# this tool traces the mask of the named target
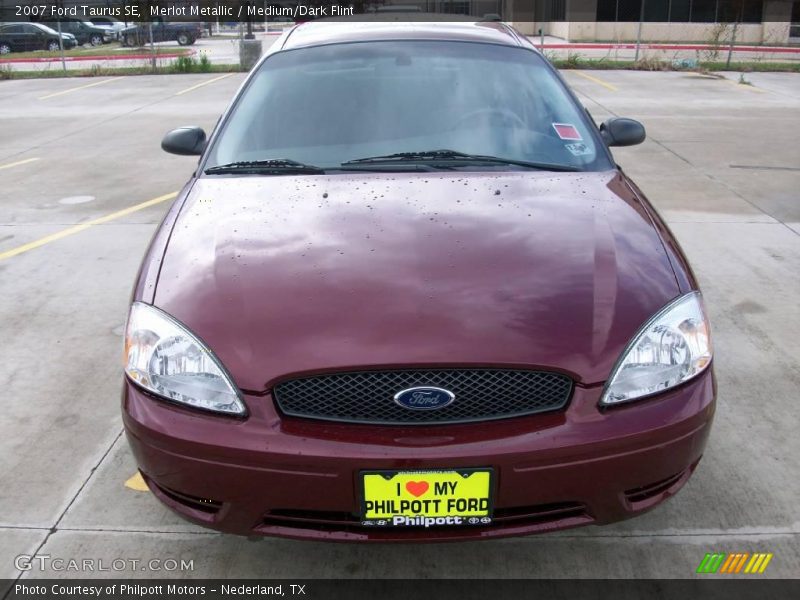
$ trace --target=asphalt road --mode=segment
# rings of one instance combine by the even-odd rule
[[[170,199],[190,174],[194,159],[163,154],[158,147],[163,132],[190,123],[211,128],[244,75],[190,75],[95,79],[0,81],[0,396],[4,414],[0,426],[0,578],[83,575],[38,568],[23,572],[14,566],[18,555],[71,559],[193,560],[191,571],[126,570],[94,573],[98,576],[243,577],[691,577],[706,552],[770,552],[775,555],[763,577],[796,577],[800,571],[799,466],[800,290],[800,78],[793,74],[749,74],[752,85],[682,73],[569,71],[565,75],[598,121],[613,114],[642,119],[650,135],[643,145],[614,153],[669,222],[689,257],[702,284],[714,327],[719,394],[717,417],[705,457],[686,489],[656,510],[629,522],[501,541],[436,545],[338,545],[269,539],[253,542],[200,529],[167,512],[150,494],[124,485],[136,473],[120,421],[121,337],[130,291],[143,251]]]

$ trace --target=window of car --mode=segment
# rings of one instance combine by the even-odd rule
[[[355,158],[443,149],[472,154],[489,155],[513,160],[562,165],[579,170],[597,170],[613,168],[587,116],[540,54],[524,48],[483,43],[440,41],[382,41],[334,44],[279,52],[264,60],[231,111],[206,161],[206,167],[240,161],[287,159],[331,169]]]
[[[39,33],[43,31],[48,34],[57,36],[58,32],[50,27],[41,23],[36,23],[28,26],[31,30],[32,33]]]

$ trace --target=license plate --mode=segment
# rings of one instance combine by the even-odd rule
[[[361,473],[362,487],[362,524],[372,526],[421,527],[471,525],[486,525],[491,523],[492,507],[492,469],[468,469],[432,471],[370,471]]]

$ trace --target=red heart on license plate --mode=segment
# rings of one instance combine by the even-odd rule
[[[424,494],[428,491],[429,487],[429,483],[422,481],[420,482],[412,481],[407,482],[405,487],[408,492],[416,497],[418,497]]]

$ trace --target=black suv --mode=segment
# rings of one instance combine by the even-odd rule
[[[165,22],[161,20],[155,20],[152,24],[152,37],[154,42],[175,41],[182,46],[194,44],[197,39],[203,35],[203,23],[189,22]],[[139,46],[146,45],[150,40],[149,24],[141,24],[121,30],[118,35],[124,46]]]

